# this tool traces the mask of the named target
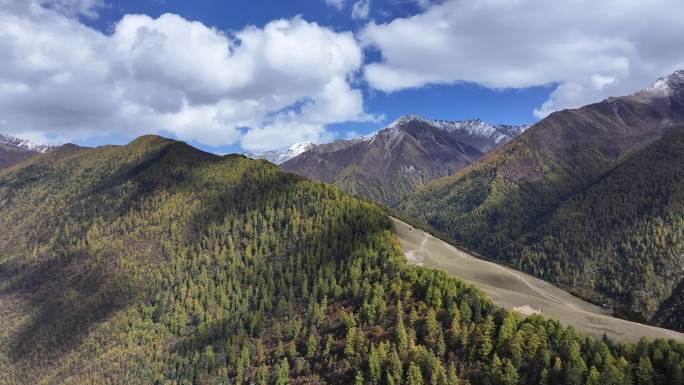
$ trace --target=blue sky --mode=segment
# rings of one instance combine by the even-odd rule
[[[214,0],[115,0],[107,2],[107,5],[99,10],[97,19],[91,20],[86,17],[80,19],[86,23],[104,31],[120,20],[125,14],[140,13],[155,17],[165,13],[174,13],[191,20],[198,20],[208,25],[227,30],[238,30],[249,24],[260,26],[279,18],[290,18],[300,14],[307,20],[314,21],[337,30],[348,30],[362,27],[366,20],[353,20],[351,17],[352,1],[344,2],[342,10],[330,5],[323,0],[232,0],[228,1]],[[417,2],[408,0],[376,0],[371,5],[372,18],[380,21],[409,16],[419,13],[421,9]]]
[[[576,107],[643,89],[660,77],[684,67],[681,38],[684,34],[684,7],[679,0],[630,0],[551,2],[544,0],[275,0],[264,1],[173,0],[1,0],[0,12],[0,91],[0,132],[57,144],[69,141],[84,145],[123,144],[142,134],[153,133],[184,140],[203,149],[219,153],[279,149],[300,141],[324,141],[369,133],[410,112],[431,118],[455,120],[479,118],[491,123],[525,124],[534,122],[556,110]]]
[[[387,93],[369,88],[367,84],[361,82],[360,87],[364,94],[367,111],[385,117],[379,121],[369,122],[352,122],[332,124],[328,128],[334,138],[343,138],[349,135],[366,134],[386,125],[403,114],[417,113],[433,119],[460,120],[479,118],[490,123],[525,124],[537,121],[532,111],[548,98],[553,89],[552,85],[514,89],[491,89],[473,84],[433,85]],[[175,13],[189,20],[196,20],[225,31],[239,30],[248,25],[262,26],[272,20],[300,15],[305,19],[340,31],[357,30],[365,25],[366,20],[354,20],[351,16],[352,1],[346,2],[341,10],[320,0],[258,0],[254,1],[180,0],[116,0],[101,10],[97,19],[91,20],[86,17],[80,18],[83,22],[105,33],[111,32],[112,26],[126,14],[135,13],[145,14],[155,18],[165,13]],[[379,21],[385,21],[400,17],[407,17],[421,12],[421,7],[414,1],[376,1],[371,4],[371,17]],[[222,153],[243,151],[238,144],[226,146],[210,146],[190,139],[192,145],[208,151]],[[81,143],[87,145],[97,145],[115,142],[125,142],[127,138],[100,137],[87,140]],[[366,60],[370,61],[376,53],[367,51]],[[175,136],[170,132],[165,132],[169,136]]]

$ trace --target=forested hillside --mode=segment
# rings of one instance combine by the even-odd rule
[[[642,321],[649,320],[660,323],[662,317],[652,318],[684,277],[684,182],[682,170],[684,159],[684,129],[676,127],[684,123],[684,71],[658,81],[662,87],[649,89],[627,97],[613,98],[579,109],[555,113],[531,128],[519,138],[453,176],[433,182],[400,205],[402,211],[492,258],[541,277],[594,302],[615,305],[618,315]],[[682,313],[671,315],[679,320],[661,325],[681,325]]]
[[[89,149],[66,145],[0,175],[0,384],[394,384],[684,384],[684,345],[670,340],[621,344],[579,336],[573,329],[539,317],[524,318],[495,307],[481,292],[442,272],[408,266],[395,239],[389,218],[376,206],[341,193],[335,188],[284,173],[265,161],[253,161],[237,155],[219,157],[201,152],[184,144],[157,137],[142,137],[126,146]]]
[[[661,305],[654,317],[655,322],[666,327],[677,330],[684,330],[684,317],[680,316],[684,313],[684,279],[679,284],[673,291],[672,295],[665,301]]]
[[[653,315],[663,300],[670,296],[673,287],[684,279],[684,174],[681,169],[684,162],[684,129],[679,129],[631,157],[584,191],[567,198],[548,216],[528,230],[517,242],[510,245],[506,252],[514,258],[518,266],[548,278],[554,277],[584,296],[600,301],[602,296],[593,293],[600,293],[627,305],[633,311],[648,316]]]

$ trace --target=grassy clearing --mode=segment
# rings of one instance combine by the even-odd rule
[[[684,334],[669,330],[615,318],[610,315],[610,311],[582,300],[544,281],[518,271],[476,258],[425,232],[394,218],[395,229],[405,254],[410,262],[428,267],[441,269],[468,282],[473,284],[489,295],[495,303],[507,309],[511,309],[527,315],[535,313],[558,320],[565,324],[574,326],[578,331],[595,336],[607,335],[618,340],[637,340],[642,337],[684,340]]]

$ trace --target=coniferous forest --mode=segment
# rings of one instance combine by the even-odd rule
[[[436,181],[407,200],[399,207],[406,215],[429,224],[452,239],[463,243],[489,257],[545,279],[595,303],[613,305],[618,316],[643,322],[651,322],[669,328],[683,330],[684,315],[681,311],[682,270],[684,259],[684,175],[681,168],[684,161],[684,128],[680,127],[640,150],[625,153],[617,164],[601,172],[594,171],[601,165],[597,149],[585,148],[573,152],[577,157],[569,168],[541,153],[523,137],[505,150],[492,155],[487,163],[475,164],[465,172]],[[516,173],[535,175],[513,181],[509,179]],[[511,164],[516,164],[516,171],[511,171]]]
[[[442,272],[408,265],[395,238],[389,217],[378,206],[342,193],[336,188],[279,171],[275,165],[234,155],[220,157],[199,151],[183,143],[150,136],[140,138],[126,146],[86,149],[67,145],[0,173],[0,384],[385,384],[389,385],[452,384],[604,384],[667,385],[684,384],[684,344],[664,340],[623,343],[582,336],[569,327],[536,315],[526,318],[495,306],[482,292]]]

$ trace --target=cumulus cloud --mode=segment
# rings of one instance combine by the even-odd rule
[[[173,14],[153,18],[143,15],[126,15],[114,27],[110,36],[89,28],[52,7],[43,7],[44,3],[0,0],[9,6],[0,15],[0,118],[4,122],[3,131],[48,137],[55,141],[78,139],[96,135],[117,135],[132,136],[148,132],[171,132],[180,138],[210,145],[227,145],[241,141],[246,149],[267,149],[287,146],[303,137],[314,142],[326,136],[325,126],[332,123],[366,119],[361,92],[352,86],[350,79],[362,66],[362,51],[351,33],[334,31],[298,17],[272,21],[262,27],[251,26],[229,34]],[[97,2],[82,0],[82,4]]]
[[[359,0],[353,4],[351,17],[356,20],[367,19],[369,15],[370,11],[370,0]]]
[[[431,84],[476,83],[489,88],[519,88],[551,84],[557,85],[550,98],[534,112],[539,118],[555,110],[578,106],[599,100],[607,96],[631,93],[654,81],[654,74],[665,75],[684,66],[684,48],[680,36],[684,36],[684,9],[679,0],[610,0],[604,1],[582,0],[559,2],[540,0],[491,0],[469,1],[454,0],[430,6],[422,13],[383,24],[369,23],[359,35],[364,46],[376,48],[382,55],[381,61],[365,65],[364,76],[372,87],[388,92]]]

